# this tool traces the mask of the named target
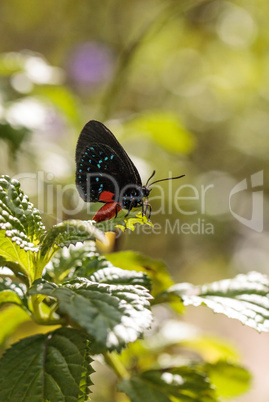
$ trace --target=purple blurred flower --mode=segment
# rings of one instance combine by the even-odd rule
[[[108,80],[111,76],[113,71],[114,65],[114,59],[112,50],[107,46],[101,43],[95,42],[87,42],[77,46],[72,52],[69,64],[69,69],[70,75],[73,80],[79,84],[87,85],[91,86],[92,85],[98,84]]]

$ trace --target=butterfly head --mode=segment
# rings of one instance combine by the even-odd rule
[[[132,185],[126,187],[128,187],[124,193],[124,194],[121,200],[121,204],[122,204],[124,208],[128,209],[128,215],[132,208],[141,207],[142,207],[142,214],[144,210],[144,206],[145,206],[145,210],[146,212],[148,208],[151,213],[151,207],[147,200],[152,189],[148,187],[158,182],[164,181],[172,179],[177,179],[182,177],[186,175],[157,180],[149,184],[149,182],[155,174],[155,170],[149,178],[144,186]],[[145,197],[147,199],[144,201]],[[150,213],[149,215],[150,218]]]
[[[148,198],[150,193],[152,189],[149,189],[149,187],[145,185],[146,186],[143,186],[141,190],[143,195],[143,198]]]
[[[147,187],[143,186],[143,187],[136,185],[130,185],[132,186],[128,186],[124,192],[120,202],[126,209],[130,210],[133,208],[139,207],[143,205],[143,199],[148,196],[150,191]]]

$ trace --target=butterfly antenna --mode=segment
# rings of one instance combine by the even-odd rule
[[[149,182],[155,174],[156,173],[155,169],[152,174],[147,181],[145,187],[147,187]]]
[[[181,178],[185,176],[186,175],[180,175],[182,176],[171,177],[163,179],[158,180],[151,183],[150,183],[148,187],[151,186],[156,183],[169,180],[173,180]]]

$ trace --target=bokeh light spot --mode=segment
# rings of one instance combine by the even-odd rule
[[[73,50],[69,64],[69,69],[71,77],[75,82],[82,84],[86,84],[90,85],[99,83],[110,78],[112,74],[113,70],[114,60],[113,56],[112,51],[109,47],[97,42],[88,42],[86,43],[80,44]]]
[[[234,48],[246,48],[250,46],[253,42],[256,36],[257,28],[255,22],[250,14],[244,9],[233,5],[229,3],[226,3],[225,11],[221,14],[220,19],[217,25],[217,31],[220,38],[223,42],[230,46]]]

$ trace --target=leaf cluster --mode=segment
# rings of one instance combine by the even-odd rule
[[[132,252],[120,252],[101,257],[97,249],[95,240],[107,242],[104,229],[92,222],[73,220],[63,222],[46,231],[42,223],[39,211],[35,209],[16,181],[5,176],[0,179],[0,263],[2,267],[0,281],[0,322],[8,321],[11,325],[3,326],[0,339],[3,346],[10,335],[21,323],[31,320],[47,328],[45,332],[22,339],[6,350],[0,362],[0,400],[11,401],[79,401],[88,399],[93,374],[92,361],[101,356],[116,376],[114,386],[132,401],[194,401],[209,402],[217,401],[219,397],[236,396],[248,389],[251,375],[239,365],[234,351],[217,340],[207,339],[198,334],[192,335],[189,327],[184,338],[184,326],[177,318],[169,324],[173,331],[173,336],[164,330],[165,323],[153,324],[153,311],[159,305],[171,309],[176,318],[189,305],[198,306],[202,304],[217,312],[239,320],[245,324],[260,331],[268,331],[269,291],[268,277],[255,272],[206,285],[174,284],[163,263]],[[147,224],[139,215],[131,218],[131,224],[120,217],[109,230],[117,230],[116,225],[131,229],[134,223]]]

